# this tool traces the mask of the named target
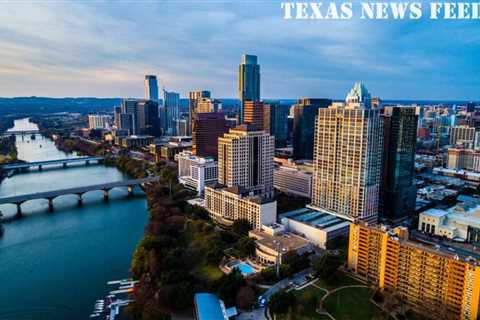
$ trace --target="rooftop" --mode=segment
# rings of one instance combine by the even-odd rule
[[[259,240],[255,240],[259,245],[264,246],[270,249],[278,252],[285,253],[291,251],[295,251],[303,248],[308,245],[309,245],[309,241],[297,235],[290,233],[286,233],[279,235],[273,236],[261,231],[257,230],[252,230],[248,233]]]
[[[285,213],[280,215],[280,219],[285,218],[292,219],[296,221],[304,223],[319,229],[322,229],[328,232],[334,229],[348,225],[350,221],[331,214],[310,208],[306,207]]]
[[[224,320],[228,319],[226,312],[225,307],[223,303],[216,295],[208,293],[197,293],[194,297],[198,320]]]

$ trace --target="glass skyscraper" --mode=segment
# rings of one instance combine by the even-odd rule
[[[164,103],[161,115],[162,130],[164,135],[176,135],[176,122],[179,118],[179,103],[180,97],[178,93],[174,92],[169,92],[163,89],[163,95]]]
[[[315,124],[315,120],[319,109],[326,108],[333,102],[329,99],[312,99],[304,98],[299,100],[297,104],[294,105],[293,142],[293,155],[295,159],[313,159],[314,138]]]
[[[144,84],[145,90],[145,99],[150,100],[156,101],[157,103],[159,96],[157,79],[155,75],[146,75]]]
[[[263,120],[264,130],[269,133],[275,137],[275,147],[284,147],[287,145],[288,135],[288,117],[290,110],[290,106],[274,102],[270,103],[264,103],[264,113]]]
[[[241,62],[239,66],[238,94],[240,102],[239,119],[239,123],[243,123],[244,119],[244,105],[245,101],[260,101],[260,66],[257,62],[257,56],[253,55],[244,54],[241,59]]]
[[[389,106],[382,108],[382,115],[384,127],[383,177],[381,187],[381,192],[380,207],[381,217],[392,222],[397,221],[415,212],[416,188],[414,181],[415,173],[414,165],[415,163],[415,152],[417,132],[418,110],[416,107]]]

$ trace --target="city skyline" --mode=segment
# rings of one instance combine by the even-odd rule
[[[467,21],[362,21],[355,19],[348,21],[284,21],[278,2],[252,3],[197,3],[186,1],[179,3],[169,1],[160,3],[144,3],[134,6],[124,3],[97,2],[91,5],[80,3],[62,3],[35,5],[25,2],[4,4],[0,13],[0,43],[5,49],[0,54],[0,96],[54,96],[143,97],[143,87],[139,79],[146,74],[157,74],[160,86],[179,92],[185,98],[189,91],[205,89],[214,91],[216,97],[236,98],[238,58],[243,54],[257,55],[262,66],[262,99],[312,97],[339,98],[358,80],[364,81],[371,90],[384,99],[467,100],[479,100],[480,70],[474,59],[479,55],[478,23]],[[157,28],[161,20],[164,27]]]

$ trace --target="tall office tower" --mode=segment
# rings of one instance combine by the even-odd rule
[[[121,107],[119,106],[115,106],[114,109],[114,126],[118,129],[120,129],[120,121]]]
[[[193,143],[192,150],[196,156],[217,158],[218,154],[218,139],[223,136],[223,134],[227,132],[226,122],[224,114],[220,112],[212,112],[208,113],[198,113],[194,120],[192,136]]]
[[[135,135],[146,134],[155,136],[159,135],[158,120],[158,103],[152,100],[136,99],[125,99],[121,101],[120,112],[120,129],[124,129],[128,131],[130,135]]]
[[[452,145],[464,143],[471,143],[473,144],[475,137],[475,128],[464,125],[460,125],[462,126],[457,126],[450,128],[450,139],[449,143]]]
[[[160,135],[159,121],[158,106],[158,102],[151,100],[138,100],[137,111],[138,109],[138,114],[137,121],[140,134],[156,136]]]
[[[264,130],[269,133],[275,137],[275,147],[279,148],[286,147],[289,136],[288,123],[288,119],[290,107],[289,105],[283,105],[279,103],[269,103],[264,105],[264,113],[263,120]]]
[[[155,75],[147,75],[146,74],[144,83],[145,93],[145,99],[149,100],[158,101],[159,98],[158,87],[157,79]]]
[[[192,131],[193,125],[193,121],[195,118],[197,111],[197,106],[199,101],[203,98],[208,98],[212,97],[210,91],[191,91],[193,92],[189,92],[189,116],[188,120],[189,124],[189,133],[193,132]]]
[[[252,101],[244,101],[243,123],[250,125],[257,130],[264,130],[264,103],[260,101]]]
[[[241,125],[244,121],[244,105],[245,101],[260,101],[260,65],[257,64],[257,56],[245,54],[241,57],[241,62],[239,66],[239,73],[238,92],[240,103],[239,118],[239,122]]]
[[[216,99],[201,97],[197,102],[196,114],[200,113],[204,113],[215,112],[221,111],[222,107],[221,101]]]
[[[425,244],[409,239],[408,229],[399,227],[392,229],[382,226],[367,226],[363,224],[351,224],[349,235],[348,268],[367,281],[384,290],[397,295],[411,308],[428,319],[435,319],[441,314],[443,319],[476,320],[478,315],[480,291],[480,267],[477,260],[469,256],[468,251],[452,252],[449,247],[439,244],[435,246]]]
[[[138,125],[139,121],[138,120],[138,107],[136,99],[122,99],[120,109],[121,110],[120,129],[128,130],[129,134],[132,135],[140,134],[140,129]]]
[[[356,82],[353,87],[349,92],[347,95],[346,100],[347,104],[350,103],[358,103],[363,104],[366,108],[370,108],[372,105],[372,100],[371,95],[366,88],[363,83],[359,82]]]
[[[295,159],[313,159],[314,138],[315,124],[315,119],[319,109],[326,108],[331,105],[332,101],[329,99],[315,99],[301,98],[293,107],[294,116],[293,125],[293,155]]]
[[[366,107],[363,103],[350,102],[346,104],[334,103],[331,107],[324,109],[319,109],[316,123],[314,157],[314,182],[312,200],[312,205],[322,210],[353,220],[359,219],[374,223],[377,221],[379,205],[379,192],[381,177],[383,128],[380,116],[380,110]]]
[[[475,112],[476,107],[474,102],[469,102],[467,105],[467,112],[471,113]]]
[[[398,106],[392,107],[388,106],[383,108],[381,116],[382,116],[384,128],[383,145],[383,177],[380,190],[380,211],[381,217],[393,222],[398,221],[415,212],[416,188],[414,181],[415,175],[415,153],[417,132],[418,114],[416,107],[402,107]]]
[[[164,103],[162,116],[163,114],[164,118],[161,122],[165,125],[162,129],[163,133],[167,135],[176,135],[176,120],[179,119],[179,103],[180,97],[178,93],[174,92],[170,92],[163,90]]]
[[[242,187],[248,191],[266,198],[273,197],[273,168],[274,146],[274,137],[263,131],[256,130],[250,125],[244,124],[232,129],[222,137],[218,139],[218,151],[219,183],[229,187],[237,186]]]

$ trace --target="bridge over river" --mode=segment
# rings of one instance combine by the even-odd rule
[[[22,212],[21,205],[26,202],[32,200],[44,199],[48,200],[49,206],[49,210],[53,212],[53,200],[57,197],[64,195],[75,194],[78,198],[78,205],[82,205],[82,195],[90,191],[104,191],[104,200],[108,200],[109,196],[109,191],[114,188],[123,187],[127,187],[129,195],[131,195],[135,186],[143,185],[149,183],[154,182],[159,180],[160,177],[152,176],[150,177],[113,182],[78,187],[55,190],[43,192],[33,193],[15,196],[0,198],[0,204],[15,204],[17,207],[17,217],[22,217]]]
[[[28,169],[32,167],[37,167],[41,171],[44,166],[57,165],[61,164],[65,169],[69,163],[76,163],[83,162],[87,165],[94,161],[100,162],[104,160],[104,157],[92,156],[87,157],[80,157],[70,158],[51,160],[40,161],[30,162],[21,162],[6,164],[0,167],[1,170],[5,171],[14,170],[18,172]]]

